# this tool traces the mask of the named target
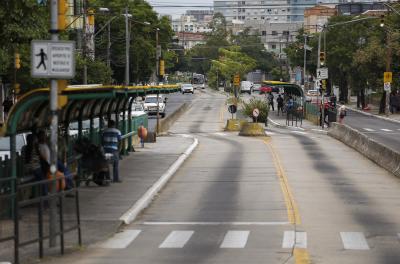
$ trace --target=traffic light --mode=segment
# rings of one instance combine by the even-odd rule
[[[21,90],[21,87],[19,83],[15,83],[14,86],[14,91],[16,95],[20,94]]]
[[[385,23],[384,22],[384,15],[379,16],[381,17],[380,20],[380,27],[384,27]]]
[[[325,52],[320,52],[320,64],[322,67],[325,63]]]
[[[68,4],[67,0],[58,0],[58,29],[61,30],[65,30],[67,25],[67,20]]]
[[[159,74],[160,76],[164,76],[165,74],[165,62],[164,60],[160,60],[159,63]]]
[[[94,26],[95,25],[95,21],[94,10],[90,9],[88,12],[88,22],[90,26]]]
[[[15,65],[15,69],[19,69],[21,68],[21,64],[20,55],[19,53],[15,53],[14,60],[15,58],[14,65]]]

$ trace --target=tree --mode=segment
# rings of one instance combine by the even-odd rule
[[[37,0],[3,0],[0,10],[0,75],[4,82],[10,83],[14,81],[14,53],[17,52],[21,55],[21,67],[17,72],[17,82],[19,82],[23,91],[29,90],[35,87],[43,86],[47,84],[47,80],[34,79],[30,78],[30,44],[32,39],[48,39],[49,22],[49,11],[47,7],[38,5]]]

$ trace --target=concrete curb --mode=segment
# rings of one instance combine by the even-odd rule
[[[381,116],[372,114],[367,112],[362,111],[348,106],[345,106],[352,111],[363,114],[367,116],[371,116],[376,118],[388,121],[398,124],[400,124],[400,120],[397,120]]]
[[[167,183],[181,166],[187,158],[188,158],[198,145],[198,139],[189,135],[180,135],[180,136],[193,139],[193,142],[185,152],[179,156],[179,157],[168,169],[146,192],[130,209],[121,216],[119,220],[128,225],[134,221],[137,217],[151,202],[158,193]]]
[[[346,125],[339,124],[337,123],[333,123],[331,128],[328,133],[328,135],[338,140],[351,147],[363,155],[391,173],[400,178],[400,153],[383,144],[379,143],[356,130]]]
[[[173,112],[164,118],[160,120],[160,133],[167,132],[173,123],[190,107],[190,104],[186,103],[184,103]],[[153,131],[156,131],[156,128],[157,124],[156,124]]]

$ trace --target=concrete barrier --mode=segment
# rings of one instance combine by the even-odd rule
[[[400,153],[383,144],[379,143],[356,130],[346,125],[342,125],[337,123],[332,123],[332,125],[327,134],[335,138],[356,150],[380,166],[392,173],[396,176],[400,178]]]
[[[167,115],[162,119],[160,119],[160,123],[159,132],[162,133],[167,132],[169,129],[173,124],[182,114],[186,112],[190,105],[188,103],[184,103],[179,107],[172,113]],[[156,131],[156,125],[155,124],[154,131]]]

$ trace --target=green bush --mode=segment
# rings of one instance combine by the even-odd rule
[[[257,119],[258,122],[264,122],[266,121],[268,117],[268,113],[269,109],[268,104],[265,100],[255,98],[251,98],[249,102],[242,102],[242,110],[244,115],[253,118],[253,111],[255,108],[259,109],[260,113],[260,114]]]

